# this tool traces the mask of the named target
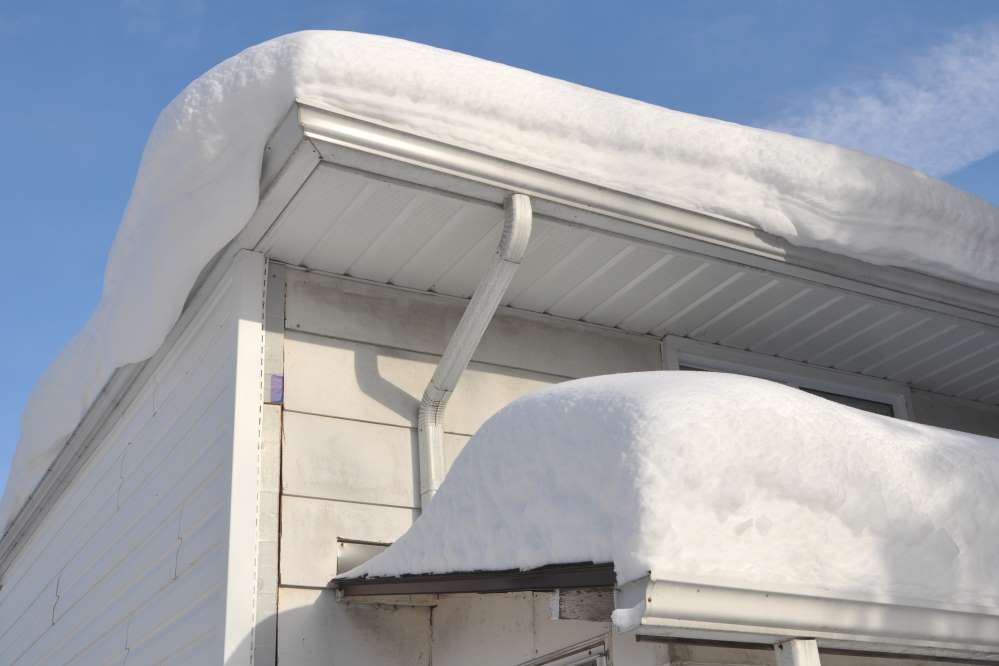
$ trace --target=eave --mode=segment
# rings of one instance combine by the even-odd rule
[[[302,141],[310,142],[316,160],[383,178],[500,207],[510,191],[530,195],[537,215],[671,247],[896,301],[976,319],[995,325],[999,320],[999,294],[987,285],[962,284],[900,268],[870,264],[849,257],[795,245],[736,220],[718,218],[499,158],[423,137],[304,100],[298,100],[273,135],[265,156],[262,184],[273,184],[279,172],[300,160],[295,155]],[[267,212],[247,228],[245,240],[266,239],[262,226],[271,215]]]
[[[429,139],[299,99],[273,133],[263,155],[260,204],[242,233],[207,266],[191,294],[184,314],[158,355],[151,359],[116,372],[0,540],[0,577],[89,456],[95,442],[112,426],[170,344],[240,250],[258,251],[277,261],[286,261],[275,241],[301,233],[295,215],[296,202],[323,178],[349,177],[448,199],[473,208],[484,219],[500,216],[504,199],[513,191],[529,195],[538,220],[580,236],[607,239],[655,252],[671,253],[744,275],[775,280],[819,293],[834,293],[870,307],[902,310],[924,320],[929,334],[904,351],[923,363],[921,351],[931,345],[935,364],[927,372],[944,372],[937,385],[912,384],[931,391],[999,404],[999,365],[978,362],[986,351],[999,346],[999,294],[978,285],[960,284],[898,268],[872,265],[842,256],[793,246],[734,220],[716,218]],[[615,326],[544,309],[535,311],[510,302],[503,309],[525,315],[569,319],[583,326]],[[428,287],[443,297],[467,298],[475,279],[467,286],[456,280],[453,293]],[[379,281],[317,265],[308,269],[330,272],[365,281]],[[663,336],[677,332],[623,329],[630,334]],[[909,334],[905,328],[883,330],[886,336]],[[710,322],[691,323],[689,334],[705,328]],[[953,349],[952,359],[937,354],[937,349]],[[909,379],[880,374],[905,384]]]

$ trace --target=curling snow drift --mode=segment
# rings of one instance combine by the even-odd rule
[[[731,582],[750,589],[815,591],[843,598],[915,601],[929,605],[999,606],[999,582],[995,575],[999,543],[999,441],[867,413],[766,380],[720,373],[675,371],[616,375],[571,381],[519,399],[493,416],[464,448],[434,499],[414,526],[391,547],[344,577],[500,570],[579,562],[613,562],[619,584],[653,573],[658,579],[706,583]]]

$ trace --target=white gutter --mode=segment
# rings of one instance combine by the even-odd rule
[[[533,216],[530,198],[522,194],[513,194],[505,201],[505,215],[503,232],[491,265],[477,286],[470,301],[449,341],[431,380],[426,388],[419,408],[418,425],[420,469],[420,493],[421,507],[425,507],[436,493],[445,472],[445,465],[443,452],[444,412],[448,401],[496,311],[523,258],[530,238]]]
[[[677,248],[884,299],[952,315],[993,326],[999,325],[999,295],[993,286],[958,283],[891,266],[878,266],[840,255],[794,245],[745,224],[695,212],[441,142],[340,111],[298,100],[285,122],[299,128],[323,161],[497,204],[505,192],[516,191],[531,196],[536,214]]]
[[[654,571],[650,577],[622,585],[617,593],[615,623],[623,630],[633,630],[648,640],[680,638],[774,645],[783,641],[805,639],[817,641],[818,651],[833,650],[915,656],[931,660],[940,658],[994,661],[999,659],[999,617],[992,608],[933,606],[924,601],[836,598],[826,593],[754,589],[729,584],[701,583],[657,579]]]

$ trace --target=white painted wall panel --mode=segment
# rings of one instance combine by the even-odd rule
[[[423,391],[434,371],[438,357],[299,333],[289,332],[285,339],[285,409],[289,410],[401,426],[415,426],[418,407]],[[462,377],[449,404],[444,424],[448,431],[472,435],[486,419],[518,397],[567,378],[527,371],[473,363]]]
[[[531,592],[518,594],[484,596],[464,595],[444,599],[433,611],[433,636],[434,666],[463,666],[469,664],[480,666],[507,666],[523,662],[537,655],[533,640],[534,618]]]
[[[282,476],[282,492],[293,495],[417,508],[419,499],[418,481],[413,473],[417,468],[417,438],[415,429],[289,412],[285,416],[285,453],[287,460]]]
[[[417,515],[413,509],[379,505],[286,496],[282,499],[282,515],[280,584],[324,588],[336,573],[337,538],[379,542],[392,542],[408,529]]]
[[[333,591],[281,588],[279,598],[280,615],[279,620],[278,663],[284,666],[326,666],[333,664],[340,666],[427,666],[432,663],[430,657],[430,609],[425,607],[391,607],[364,605],[348,605],[337,602]]]
[[[418,294],[298,271],[288,271],[287,328],[291,330],[405,350],[440,355],[465,309],[466,303],[425,294]],[[659,367],[658,339],[604,330],[549,318],[544,320],[501,310],[491,323],[473,357],[475,361],[573,378],[618,372],[639,371]]]
[[[7,572],[0,595],[0,664],[122,664],[163,663],[216,664],[222,662],[229,521],[229,483],[233,437],[238,298],[243,287],[229,272],[160,361],[125,412],[120,415]]]
[[[595,638],[606,636],[610,630],[610,622],[555,621],[550,619],[551,594],[525,592],[503,595],[454,595],[443,598],[433,610],[433,662],[435,666],[463,666],[469,664],[480,666],[508,666],[551,653],[561,648]]]

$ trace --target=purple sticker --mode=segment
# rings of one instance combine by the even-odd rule
[[[279,404],[283,403],[284,389],[284,379],[283,375],[277,374],[272,374],[270,377],[270,398],[269,402]]]

